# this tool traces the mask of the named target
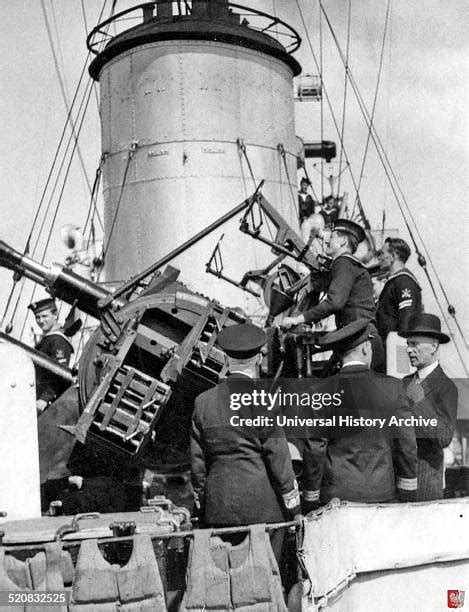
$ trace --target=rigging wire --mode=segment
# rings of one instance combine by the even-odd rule
[[[23,252],[25,255],[30,253],[30,245],[35,227],[42,209],[48,188],[53,175],[54,171],[70,120],[72,111],[75,105],[81,85],[86,69],[90,54],[89,52],[86,58],[78,81],[70,107],[67,113],[66,119],[54,155],[50,169],[35,213],[30,231],[27,238]],[[1,320],[1,326],[3,327],[19,278],[14,275],[12,285]],[[11,326],[20,300],[24,289],[24,279],[21,285],[19,294],[17,299],[9,326]],[[104,12],[107,0],[104,1],[98,20],[100,20]],[[111,11],[113,12],[116,0],[114,0]]]
[[[72,140],[72,136],[70,134],[66,147],[59,169],[57,173],[41,224],[38,231],[35,243],[32,250],[32,256],[34,256],[38,247],[53,199],[61,175]],[[13,326],[13,322],[22,296],[25,285],[23,283],[17,297],[9,324],[9,328]],[[50,230],[45,249],[42,256],[41,263],[43,263],[53,227],[57,213],[57,211],[54,216],[54,220]],[[73,151],[70,159],[62,190],[63,194],[63,190],[73,156]],[[35,285],[30,297],[29,302],[33,300],[36,289]],[[30,247],[29,241],[32,234],[32,229],[30,236],[28,239],[28,249],[24,251],[29,253]],[[79,115],[83,106],[84,99],[82,99],[78,112]],[[26,322],[27,315],[26,315],[21,333],[22,336]],[[81,122],[83,123],[84,113],[83,114]],[[60,198],[57,206],[60,206]]]
[[[67,113],[70,117],[69,121],[74,139],[77,141],[77,152],[82,172],[84,178],[89,192],[91,193],[91,185],[85,165],[80,146],[78,144],[77,136],[74,122],[71,116],[66,88],[63,77],[61,72],[50,25],[45,5],[45,0],[41,0],[41,6],[44,19],[49,42],[53,58],[56,73],[58,80],[61,93]],[[54,9],[52,3],[52,11],[55,19]]]
[[[288,167],[286,161],[286,157],[285,150],[282,144],[278,144],[278,151],[283,161],[285,171],[289,188],[293,203],[293,207],[296,213],[298,221],[300,216],[299,211],[298,202],[298,198],[295,196],[289,174]]]
[[[69,159],[58,200],[55,209],[50,228],[41,260],[41,265],[44,261],[45,257],[52,236],[52,232],[55,224],[62,198],[65,188],[67,180],[73,160],[77,145],[77,140],[74,140],[72,151]],[[91,97],[92,89],[91,87],[87,87],[88,94],[78,129],[78,134],[80,133],[83,125],[86,114],[86,111]],[[34,295],[36,288],[35,284],[29,301],[33,300]],[[21,336],[23,334],[27,318],[26,316],[21,332]],[[38,236],[38,242],[40,237]]]
[[[99,222],[102,230],[104,231],[104,227],[102,222],[101,217],[97,208],[97,196],[102,175],[103,166],[107,157],[107,153],[102,153],[99,164],[96,170],[94,182],[93,184],[91,197],[85,222],[83,228],[83,234],[86,232],[88,223],[90,221],[93,225],[95,214]]]
[[[426,254],[448,307],[448,312],[453,319],[460,334],[467,348],[468,346],[467,341],[457,318],[455,308],[450,302],[434,264],[426,246],[412,212],[379,136],[376,129],[370,119],[370,115],[362,96],[351,71],[350,66],[348,66],[347,72],[354,92],[366,124],[370,131],[370,134],[399,208],[417,254],[419,265],[423,268],[447,327],[452,335],[445,312],[441,305],[434,289],[433,283],[430,278],[425,259],[420,250],[415,239],[414,234],[407,220],[402,204],[404,204],[410,218],[414,226],[417,235]],[[345,65],[344,55],[329,19],[323,8],[322,9],[342,61]],[[462,356],[460,355],[462,363],[466,369]],[[357,202],[360,209],[360,199],[358,198]],[[402,201],[400,201],[398,193]]]
[[[343,152],[347,168],[348,168],[353,185],[356,191],[357,183],[350,163],[348,157],[344,142],[340,138],[340,130],[332,105],[331,101],[323,80],[323,76],[321,72],[320,76],[321,88],[324,93],[333,122],[334,126],[339,138],[341,147],[343,148]],[[311,39],[307,30],[305,28],[305,34],[317,69],[319,72],[319,63],[314,50]],[[370,229],[370,225],[362,205],[359,200],[358,205],[359,209],[362,216],[365,229]],[[299,4],[299,0],[295,0],[304,29],[305,27],[305,22],[302,10]]]
[[[126,185],[127,177],[131,162],[136,150],[139,144],[135,141],[131,143],[129,148],[125,167],[118,199],[109,233],[107,243],[103,242],[103,246],[100,258],[104,263],[106,254],[110,244],[117,219],[118,214],[122,200],[124,191]]]
[[[358,184],[358,188],[354,204],[352,210],[352,215],[353,215],[357,201],[359,197],[359,192],[363,178],[366,161],[371,137],[371,132],[374,120],[377,103],[380,84],[386,43],[389,19],[391,3],[391,0],[387,0],[387,6],[382,41],[379,64],[373,102],[370,120],[370,126],[368,129],[367,137],[364,151]],[[346,59],[347,64],[345,69],[346,77],[347,79],[348,63],[348,56]]]
[[[322,16],[321,11],[318,11],[319,29],[319,42],[320,68],[319,68],[321,83],[323,83],[323,45],[322,22]],[[320,132],[321,144],[324,140],[324,110],[323,97],[321,94],[320,105]],[[325,201],[324,200],[324,160],[321,156],[320,164],[321,162],[321,202]],[[322,0],[319,0],[319,6],[323,5],[322,4]]]
[[[87,21],[85,8],[84,4],[84,0],[81,0],[81,6],[84,25],[85,31],[85,35],[87,38],[89,31]],[[98,113],[99,115],[100,113],[100,106],[95,82],[93,80],[93,86],[95,97]]]
[[[351,22],[351,8],[352,0],[349,0],[348,5],[348,23],[347,28],[346,51],[346,67],[344,73],[344,93],[343,102],[342,117],[341,140],[343,143],[345,132],[346,105],[347,99],[347,89],[348,83],[347,72],[347,68],[349,60],[350,46]],[[340,196],[340,187],[342,171],[342,161],[343,151],[341,146],[339,157],[339,169],[338,180],[337,195]]]

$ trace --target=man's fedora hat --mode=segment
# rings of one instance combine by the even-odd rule
[[[424,336],[436,339],[442,344],[448,343],[450,340],[449,336],[441,332],[441,322],[438,316],[427,313],[423,313],[414,316],[410,319],[408,327],[405,331],[399,332],[400,337],[409,338],[413,336]]]

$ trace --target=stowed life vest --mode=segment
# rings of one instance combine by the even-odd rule
[[[41,552],[23,562],[10,555],[5,555],[5,549],[0,546],[0,591],[7,591],[16,592],[20,591],[43,592],[65,591],[64,584],[70,584],[73,579],[73,564],[69,553],[62,550],[59,543],[46,543],[45,552]],[[36,603],[30,605],[26,604],[18,610],[31,611],[40,604]],[[69,608],[65,605],[53,608],[59,612],[64,612]]]
[[[75,579],[72,592],[72,609],[82,612],[105,612],[119,610],[123,612],[137,611],[144,612],[162,612],[166,610],[164,591],[150,536],[146,534],[140,534],[133,537],[133,548],[131,556],[127,564],[122,567],[108,563],[101,554],[96,539],[85,540],[81,545],[76,567]]]
[[[271,547],[269,538],[264,524],[252,526],[249,530],[249,535],[241,544],[234,546],[211,535],[211,530],[196,530],[190,546],[187,574],[187,589],[181,604],[180,611],[211,609],[216,610],[235,609],[240,611],[259,612],[286,612],[278,566]]]

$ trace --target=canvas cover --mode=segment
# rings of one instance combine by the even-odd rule
[[[324,609],[343,610],[441,610],[446,608],[447,589],[469,588],[469,497],[424,503],[404,504],[358,504],[333,500],[324,510],[305,519],[304,562],[311,580],[311,592],[304,602],[306,610]]]

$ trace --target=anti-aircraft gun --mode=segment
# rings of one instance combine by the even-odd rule
[[[216,384],[226,371],[224,355],[216,346],[217,335],[223,327],[245,321],[247,317],[237,309],[226,307],[190,290],[177,280],[179,271],[169,265],[161,272],[163,266],[229,220],[241,213],[240,230],[271,247],[275,258],[267,268],[247,272],[239,282],[224,275],[218,245],[206,266],[207,271],[247,291],[253,292],[252,286],[256,285],[263,290],[265,301],[270,310],[270,319],[293,305],[293,297],[305,282],[293,269],[282,263],[286,257],[304,263],[319,291],[326,279],[327,269],[310,250],[310,243],[304,243],[260,192],[262,181],[255,193],[209,226],[112,292],[58,264],[46,267],[0,241],[0,265],[46,287],[51,294],[100,321],[100,325],[90,338],[82,353],[78,370],[78,382],[81,416],[70,432],[83,444],[89,432],[96,444],[111,448],[125,459],[141,457],[144,452],[150,452],[154,461],[163,464],[172,463],[170,454],[187,452],[189,423],[194,398],[203,391]],[[266,373],[274,376],[281,364],[275,330],[271,328]],[[273,238],[265,238],[260,230],[266,219],[277,231]]]
[[[90,433],[96,443],[112,449],[124,459],[137,458],[144,453],[152,453],[154,462],[171,463],[171,454],[187,451],[188,429],[194,397],[217,382],[226,370],[224,355],[214,344],[221,328],[246,320],[243,315],[193,292],[177,281],[178,271],[169,265],[162,273],[158,270],[177,254],[199,239],[199,234],[113,293],[57,264],[47,267],[16,251],[0,241],[0,265],[45,286],[51,294],[100,321],[100,325],[90,338],[82,354],[78,369],[79,397],[82,411],[78,423],[70,432],[82,443]],[[230,219],[247,205],[245,201],[228,214]],[[149,277],[150,281],[142,288],[142,280]]]

